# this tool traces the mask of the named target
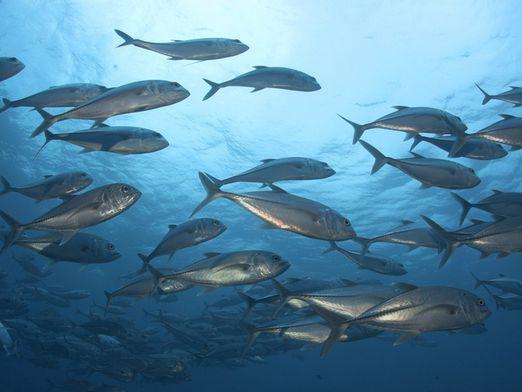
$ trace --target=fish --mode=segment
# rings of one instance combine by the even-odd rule
[[[477,84],[475,84],[478,89],[483,93],[484,97],[482,104],[483,105],[487,104],[490,100],[494,99],[503,101],[508,103],[512,103],[516,107],[522,106],[522,87],[510,86],[510,90],[496,95],[489,94]]]
[[[32,107],[41,109],[51,107],[76,107],[92,99],[109,90],[109,88],[100,85],[87,83],[76,83],[54,86],[24,98],[12,101],[6,98],[3,98],[4,107],[0,108],[0,113],[10,108],[17,107]]]
[[[211,81],[207,79],[202,79],[211,87],[209,91],[202,100],[206,100],[213,96],[217,91],[225,87],[233,86],[244,87],[250,87],[254,89],[250,92],[256,92],[267,88],[271,88],[309,92],[316,91],[322,88],[315,78],[303,72],[288,68],[281,67],[253,66],[254,70],[238,76],[225,82],[217,83]]]
[[[459,222],[462,224],[471,208],[476,208],[490,213],[498,217],[515,217],[522,216],[522,193],[516,192],[505,192],[496,189],[492,190],[493,194],[475,203],[471,203],[456,193],[452,193],[453,198],[459,203],[462,209]]]
[[[403,264],[386,258],[382,256],[378,256],[374,254],[364,255],[354,252],[349,251],[338,246],[335,242],[331,242],[329,247],[324,253],[336,251],[342,254],[358,266],[358,268],[372,271],[386,275],[390,275],[399,276],[408,273]]]
[[[58,233],[51,233],[36,237],[27,237],[16,240],[14,244],[33,251],[49,259],[51,264],[58,262],[70,262],[83,264],[102,263],[107,263],[115,260],[121,257],[121,253],[116,248],[114,244],[98,236],[80,232],[73,235],[65,244],[61,244],[62,236]]]
[[[0,343],[8,356],[13,354],[14,344],[12,339],[7,329],[1,321],[0,322]]]
[[[0,209],[0,217],[10,226],[11,230],[4,242],[2,250],[8,249],[26,230],[50,231],[62,233],[62,245],[72,238],[80,229],[101,223],[120,214],[132,206],[141,197],[141,192],[129,185],[121,183],[116,183],[99,187],[81,194],[73,196],[48,212],[28,223],[22,224]]]
[[[363,325],[400,334],[399,338],[394,345],[398,345],[412,339],[424,332],[457,330],[481,323],[489,317],[491,313],[484,300],[465,290],[458,288],[443,286],[426,286],[416,288],[396,296],[370,308],[358,316],[351,319],[345,319],[333,317],[325,313],[321,314],[332,324],[332,330],[322,349],[321,356],[326,355],[346,329],[354,325]]]
[[[169,147],[169,142],[158,132],[148,129],[136,127],[120,126],[103,126],[98,128],[67,133],[53,133],[48,130],[44,130],[45,139],[44,143],[36,155],[40,153],[48,143],[54,140],[63,141],[84,148],[78,153],[82,154],[97,151],[103,151],[122,155],[141,154],[156,152]]]
[[[13,259],[18,262],[21,268],[27,273],[36,277],[43,278],[50,276],[52,272],[45,269],[42,270],[32,263],[33,257],[31,256],[19,255],[13,254]]]
[[[145,266],[153,259],[160,256],[168,255],[170,260],[174,255],[178,251],[185,248],[195,246],[199,244],[215,238],[224,232],[227,228],[223,223],[216,219],[204,218],[187,221],[179,225],[173,224],[169,225],[169,231],[151,253],[147,256],[142,254],[138,254]]]
[[[67,196],[82,190],[88,187],[93,183],[93,179],[86,172],[68,172],[52,175],[45,175],[43,180],[37,182],[29,185],[17,187],[12,186],[5,177],[0,176],[0,182],[3,188],[0,192],[1,195],[11,192],[15,192],[36,200],[37,202],[45,200]]]
[[[475,139],[471,138],[466,140],[466,142],[463,146],[454,156],[457,157],[465,157],[470,159],[487,160],[499,159],[507,156],[508,152],[503,148],[501,144],[495,143],[491,141],[483,139]],[[410,150],[410,152],[422,141],[429,143],[449,153],[451,150],[453,145],[457,139],[455,137],[451,136],[432,138],[427,137],[420,134],[416,134]]]
[[[522,310],[522,297],[518,295],[511,294],[501,295],[497,295],[490,293],[495,302],[497,309],[501,308],[509,311],[516,310]]]
[[[272,252],[260,250],[247,250],[245,251],[240,251],[221,253],[207,253],[205,258],[194,263],[180,270],[170,274],[160,274],[158,277],[160,282],[174,278],[196,285],[213,287],[217,287],[252,284],[276,277],[283,273],[290,267],[290,263],[278,255]],[[149,268],[153,274],[155,270],[149,266]]]
[[[421,183],[422,188],[428,188],[432,186],[449,189],[464,189],[473,188],[482,182],[473,169],[449,160],[426,158],[418,154],[414,153],[412,158],[396,159],[385,156],[373,146],[361,139],[360,142],[363,146],[375,159],[371,174],[375,173],[379,170],[386,164],[391,165]]]
[[[176,40],[166,43],[157,43],[144,41],[139,39],[135,39],[122,31],[116,29],[115,32],[125,41],[117,47],[131,45],[168,56],[170,60],[190,60],[203,61],[219,59],[235,56],[247,51],[249,47],[237,39],[217,38],[205,38],[185,40]]]
[[[496,288],[500,290],[504,293],[509,293],[517,295],[522,297],[522,281],[516,279],[508,278],[504,274],[499,274],[499,277],[491,279],[486,280],[482,280],[472,273],[471,274],[475,281],[475,288],[487,285]]]
[[[43,121],[30,136],[34,137],[42,133],[56,123],[70,119],[94,120],[96,124],[100,124],[112,116],[149,110],[177,103],[187,98],[190,94],[186,89],[177,82],[173,82],[161,80],[146,80],[131,83],[113,88],[88,101],[83,104],[63,113],[56,115],[51,115],[42,109],[37,109],[38,113],[42,116]]]
[[[140,278],[139,278],[111,292],[107,291],[104,291],[107,301],[106,306],[108,307],[110,305],[113,298],[122,296],[127,297],[140,299],[149,296],[153,295],[157,290],[158,280],[152,275]]]
[[[362,125],[354,122],[340,115],[339,117],[350,124],[354,129],[353,144],[357,143],[366,130],[377,128],[395,131],[406,132],[406,140],[420,133],[429,133],[443,135],[456,135],[466,132],[467,126],[462,122],[461,118],[450,113],[436,108],[422,107],[394,106],[395,112],[386,115],[372,122]]]
[[[376,237],[368,238],[357,236],[354,240],[362,245],[362,249],[361,254],[364,255],[368,252],[371,245],[375,243],[382,242],[403,245],[409,247],[408,251],[411,251],[421,247],[436,249],[440,252],[442,247],[441,243],[437,236],[435,236],[431,229],[425,228],[408,228],[402,230],[392,231]]]
[[[280,181],[324,179],[329,177],[335,174],[335,170],[330,167],[326,162],[321,162],[314,159],[298,157],[288,157],[290,158],[270,159],[261,160],[262,164],[239,174],[222,180],[216,180],[217,187],[238,182],[247,182],[262,183],[264,187],[268,184],[273,184]]]
[[[67,299],[64,299],[54,294],[43,288],[39,287],[34,287],[32,290],[33,300],[44,301],[52,305],[63,308],[66,308],[70,306],[70,304]]]
[[[357,236],[349,220],[336,211],[318,202],[293,195],[274,185],[270,185],[271,191],[260,191],[238,194],[222,191],[216,184],[216,180],[207,174],[199,172],[199,178],[207,193],[206,198],[196,207],[191,216],[199,211],[210,202],[219,198],[229,199],[263,220],[272,228],[276,228],[293,232],[307,237],[330,241],[339,241],[348,240]]]
[[[67,300],[80,300],[85,299],[91,297],[91,292],[84,290],[67,290],[63,291],[58,291],[53,292],[53,294]]]
[[[25,68],[25,64],[15,57],[0,57],[0,81],[2,81],[12,77],[21,72]]]
[[[457,135],[456,139],[448,155],[449,157],[453,157],[458,154],[469,139],[482,139],[497,143],[505,144],[512,146],[512,151],[522,148],[522,118],[507,114],[500,114],[501,120],[484,128],[477,132],[471,134],[463,133]]]

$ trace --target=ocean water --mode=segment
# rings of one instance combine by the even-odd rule
[[[359,236],[377,237],[406,219],[422,223],[420,215],[427,215],[446,228],[458,228],[460,207],[445,188],[420,189],[419,183],[389,165],[370,176],[373,159],[360,144],[352,145],[353,129],[335,114],[363,123],[389,113],[394,105],[437,107],[460,116],[472,133],[498,120],[501,113],[520,115],[520,108],[495,100],[482,107],[482,95],[473,83],[495,93],[522,84],[521,65],[522,8],[518,2],[462,1],[417,2],[349,1],[149,1],[0,1],[0,56],[17,56],[27,67],[17,75],[0,83],[0,97],[20,98],[55,85],[79,82],[116,86],[148,78],[180,82],[192,95],[176,105],[110,118],[107,124],[140,126],[161,132],[171,146],[151,154],[125,156],[101,152],[78,154],[79,147],[53,141],[34,159],[44,137],[29,138],[42,119],[28,108],[14,108],[0,114],[0,173],[16,186],[31,183],[49,174],[80,169],[94,177],[94,186],[125,181],[144,193],[138,202],[120,216],[84,230],[112,241],[123,256],[111,263],[92,266],[62,263],[49,267],[53,274],[38,284],[90,290],[93,299],[72,302],[70,308],[58,310],[65,319],[85,321],[76,311],[88,312],[93,302],[105,303],[104,290],[112,291],[125,282],[117,277],[134,271],[142,265],[136,253],[149,253],[168,230],[167,225],[183,223],[205,195],[197,171],[224,178],[256,166],[261,159],[300,156],[326,161],[337,173],[323,180],[284,182],[279,185],[287,191],[328,205],[349,218]],[[129,391],[288,391],[401,390],[424,391],[519,391],[522,384],[519,361],[522,338],[520,312],[499,310],[483,288],[475,289],[470,271],[485,279],[503,275],[522,279],[520,254],[482,259],[477,251],[461,246],[443,269],[438,268],[439,257],[434,250],[420,248],[411,252],[396,245],[376,245],[374,250],[404,264],[409,274],[397,278],[359,269],[338,253],[322,254],[329,244],[285,231],[262,229],[260,220],[228,200],[217,200],[197,216],[217,218],[228,227],[218,238],[178,252],[171,262],[158,258],[153,265],[178,269],[203,257],[203,253],[255,249],[275,251],[292,264],[282,277],[377,279],[386,284],[399,281],[419,285],[446,285],[470,290],[486,300],[492,314],[486,321],[487,332],[477,335],[434,333],[423,335],[429,344],[405,344],[393,347],[393,341],[377,338],[336,345],[328,356],[320,358],[320,344],[268,353],[257,361],[243,360],[202,364],[200,360],[185,361],[191,380],[177,383],[145,382],[139,373],[133,382],[123,383],[95,373],[92,377],[72,375],[66,370],[83,366],[79,358],[64,359],[57,370],[34,366],[23,356],[0,356],[0,391],[45,391],[48,378],[60,386],[69,377],[120,386]],[[116,48],[121,42],[114,29],[154,42],[205,37],[237,38],[251,47],[243,55],[205,62],[170,61],[164,56],[132,46]],[[319,91],[305,92],[271,89],[250,93],[250,89],[236,87],[224,88],[208,101],[201,101],[209,87],[201,78],[221,82],[250,70],[257,65],[292,67],[314,76],[322,87]],[[459,158],[455,161],[473,168],[481,179],[480,186],[457,192],[472,202],[490,195],[492,189],[522,193],[520,151],[498,160],[482,161]],[[234,289],[223,288],[207,294],[196,288],[176,295],[176,303],[159,303],[150,297],[134,302],[126,317],[142,329],[155,325],[141,311],[162,309],[188,319],[201,317],[207,303],[237,295]],[[0,197],[0,208],[25,223],[59,204],[54,200],[37,203],[19,194],[9,193]],[[391,157],[408,157],[410,142],[404,142],[402,133],[371,129],[363,138]],[[30,253],[14,246],[0,255],[0,270],[8,273],[6,288],[14,293],[25,276],[12,255]],[[56,131],[73,131],[90,127],[90,122],[70,120],[52,127]],[[448,154],[424,142],[415,151],[433,158],[445,158]],[[258,185],[242,183],[226,188],[236,191],[256,190]],[[52,306],[29,302],[32,313]],[[469,217],[487,219],[489,215],[473,209]],[[341,245],[356,252],[360,246],[349,240]],[[33,262],[43,268],[47,261],[36,254]],[[165,335],[165,343],[176,340]]]

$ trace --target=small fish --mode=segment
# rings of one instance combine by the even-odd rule
[[[191,60],[202,61],[220,59],[235,56],[247,51],[249,47],[237,39],[215,38],[205,38],[186,40],[176,40],[166,43],[155,43],[133,38],[120,30],[114,30],[125,41],[117,47],[132,45],[168,56],[170,60]]]
[[[475,288],[487,285],[502,290],[503,293],[511,293],[522,297],[522,283],[520,280],[509,278],[502,274],[499,274],[499,277],[491,279],[485,280],[480,279],[472,273],[471,274],[475,280]]]
[[[475,84],[479,90],[483,93],[484,97],[483,102],[482,100],[482,105],[484,105],[493,99],[500,100],[505,102],[512,103],[516,107],[522,106],[522,87],[510,86],[510,90],[499,94],[493,95],[489,94],[477,84]]]
[[[247,87],[253,88],[252,93],[267,88],[272,88],[299,91],[316,91],[322,88],[315,78],[303,72],[288,68],[280,67],[254,66],[254,70],[236,77],[228,81],[221,83],[217,83],[204,79],[211,87],[209,91],[202,100],[206,100],[213,96],[219,89],[230,86]]]
[[[5,80],[17,74],[23,70],[25,66],[22,62],[15,57],[0,57],[0,81]]]
[[[452,195],[457,202],[461,205],[462,209],[460,220],[460,224],[462,225],[470,209],[475,208],[488,212],[498,217],[513,217],[522,216],[522,193],[516,192],[503,192],[496,189],[492,190],[493,194],[475,203],[471,203],[466,200],[456,193],[452,193]]]

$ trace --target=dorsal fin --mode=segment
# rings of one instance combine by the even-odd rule
[[[410,154],[417,158],[420,158],[425,159],[425,157],[417,153],[413,152],[410,151]]]
[[[276,160],[274,159],[263,159],[261,160],[260,161],[260,162],[265,163],[266,163]]]
[[[253,66],[254,69],[260,69],[267,68],[267,66],[257,65],[258,66]]]
[[[496,189],[492,189],[492,191],[495,195],[502,194],[503,192],[499,190]]]
[[[287,192],[283,189],[273,184],[268,184],[268,185],[271,189],[272,191],[282,193],[289,193]]]
[[[402,110],[410,108],[407,106],[395,105],[397,106],[393,106],[391,107],[397,110]]]
[[[512,89],[519,89],[522,87],[514,86],[508,86]]]
[[[48,178],[53,177],[53,175],[44,175],[44,178]]]
[[[203,254],[208,258],[216,257],[217,256],[221,254],[222,253],[216,252],[208,252]]]
[[[500,116],[506,120],[510,119],[515,118],[515,116],[507,114],[499,114],[499,116]]]
[[[171,39],[171,42],[180,42],[183,40]]]
[[[500,273],[498,274],[500,278],[501,277],[504,278],[506,276],[504,274]]]
[[[478,219],[470,219],[471,223],[473,223],[475,225],[486,223],[485,221]]]
[[[167,226],[170,228],[168,229],[173,229],[177,227],[177,225],[175,224],[171,224]]]

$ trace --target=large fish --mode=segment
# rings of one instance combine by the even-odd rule
[[[207,218],[201,218],[188,221],[178,225],[169,225],[169,231],[151,253],[147,256],[141,254],[137,254],[146,266],[152,259],[161,256],[168,255],[170,260],[177,251],[189,247],[208,241],[220,235],[226,230],[226,226],[218,220]]]
[[[497,190],[492,190],[493,194],[475,203],[471,203],[466,200],[456,193],[452,193],[452,195],[462,208],[460,219],[460,224],[462,224],[471,208],[476,208],[490,213],[498,217],[513,217],[522,216],[522,193],[516,192],[504,192]]]
[[[12,101],[5,98],[3,100],[4,105],[0,110],[2,112],[12,107],[31,107],[35,108],[58,107],[76,107],[92,99],[109,90],[109,89],[103,86],[89,83],[77,83],[75,84],[69,84],[51,87],[45,90],[24,98]]]
[[[117,183],[103,186],[81,194],[73,196],[60,205],[52,209],[38,218],[26,224],[21,224],[0,209],[0,216],[11,226],[11,231],[6,237],[2,250],[12,245],[24,231],[29,230],[50,231],[62,233],[62,245],[81,229],[103,222],[120,214],[134,204],[141,197],[141,192],[127,184]]]
[[[23,70],[25,66],[22,62],[15,57],[0,57],[0,81],[5,80],[17,74]]]
[[[100,237],[86,233],[78,233],[71,237],[71,239],[64,244],[60,245],[63,237],[58,233],[50,233],[39,237],[26,237],[16,240],[14,244],[31,250],[49,259],[52,263],[61,261],[85,264],[98,263],[107,263],[117,259],[121,256],[112,243]]]
[[[4,188],[0,191],[0,195],[10,192],[15,192],[39,201],[67,196],[83,189],[92,184],[93,180],[86,172],[68,172],[55,175],[46,175],[43,180],[33,184],[18,187],[14,187],[2,176],[0,176],[0,182]]]
[[[186,40],[176,40],[166,43],[155,43],[133,38],[127,34],[119,30],[114,31],[125,41],[117,47],[132,45],[168,56],[170,60],[189,60],[204,61],[225,58],[238,55],[248,50],[249,47],[237,39],[215,38],[205,38]]]
[[[463,146],[454,156],[457,157],[463,157],[480,160],[489,160],[498,159],[506,156],[508,153],[500,144],[487,140],[469,138]],[[431,138],[417,134],[416,134],[410,150],[411,151],[422,141],[429,143],[449,153],[457,139],[452,136],[443,136],[436,138]]]
[[[399,276],[408,273],[403,264],[393,261],[382,256],[378,256],[374,254],[367,254],[365,255],[349,251],[338,246],[335,242],[331,242],[331,247],[322,253],[337,251],[346,257],[358,266],[358,268],[373,271],[382,274]]]
[[[202,100],[206,100],[213,96],[219,89],[230,86],[247,87],[253,88],[252,93],[267,88],[272,88],[299,91],[316,91],[322,88],[315,78],[303,72],[288,68],[280,67],[254,66],[254,70],[238,76],[228,81],[220,83],[216,83],[206,79],[203,79],[212,87]]]
[[[465,189],[477,186],[481,181],[477,176],[473,169],[449,160],[426,158],[414,153],[412,158],[396,159],[384,156],[381,152],[367,142],[360,140],[360,142],[366,150],[372,154],[375,160],[371,173],[372,175],[386,164],[388,164],[400,170],[409,176],[421,182],[423,188],[434,186],[449,189]]]
[[[47,128],[44,132],[45,136],[45,142],[38,152],[37,156],[49,142],[55,140],[64,141],[84,148],[78,153],[87,153],[95,151],[104,151],[124,155],[149,153],[161,150],[169,146],[168,141],[159,133],[148,129],[135,127],[121,126],[103,126],[99,128],[67,133],[51,133]]]
[[[33,132],[32,137],[36,136],[43,132],[54,124],[58,122],[70,119],[76,119],[93,120],[97,124],[103,123],[108,118],[121,114],[138,112],[152,109],[174,104],[183,100],[191,94],[178,83],[160,80],[146,80],[144,81],[134,82],[111,89],[89,101],[81,105],[63,113],[53,116],[41,109],[37,109],[44,119],[38,128]]]
[[[377,128],[403,132],[407,133],[406,139],[408,139],[419,133],[446,134],[457,135],[465,132],[468,128],[459,117],[445,111],[439,109],[423,107],[394,106],[396,111],[369,123],[363,125],[355,123],[339,115],[345,121],[354,127],[353,145],[357,142],[366,130]]]
[[[484,105],[493,99],[500,100],[505,102],[512,103],[516,107],[522,106],[522,87],[510,86],[510,90],[505,92],[493,95],[488,93],[477,84],[476,83],[477,88],[483,93],[484,97],[483,102],[482,100],[482,105]]]
[[[484,139],[492,142],[504,144],[512,146],[512,150],[517,150],[522,148],[522,118],[507,114],[499,114],[503,119],[475,133],[471,134],[462,133],[457,136],[456,141],[453,145],[449,153],[450,158],[451,157],[457,156],[469,139]]]
[[[347,240],[356,236],[349,220],[334,210],[320,203],[293,195],[273,185],[271,191],[260,191],[238,194],[222,191],[216,184],[216,180],[204,173],[199,172],[199,176],[208,196],[198,205],[191,215],[193,215],[213,200],[220,198],[225,198],[231,200],[266,222],[272,227],[290,231],[307,237],[331,241],[338,241]]]
[[[250,182],[266,184],[272,184],[279,181],[298,180],[309,180],[326,178],[335,174],[335,170],[329,167],[327,163],[308,158],[294,157],[289,158],[271,159],[266,159],[262,160],[262,164],[239,174],[222,180],[216,180],[216,184],[220,187],[224,185],[239,182]]]
[[[357,317],[349,320],[331,316],[330,321],[334,327],[322,350],[322,355],[328,353],[338,339],[347,329],[354,325],[363,325],[387,331],[402,334],[395,344],[399,344],[414,338],[421,333],[435,331],[448,331],[462,329],[480,323],[486,319],[491,313],[487,307],[484,300],[465,290],[451,287],[439,286],[428,286],[416,288],[398,295],[367,310]]]
[[[242,251],[222,253],[208,253],[206,258],[196,262],[174,273],[159,276],[159,282],[163,282],[172,278],[179,279],[195,285],[217,287],[252,284],[276,277],[283,273],[289,268],[290,264],[278,255],[272,252],[257,250],[250,250],[246,251]]]

